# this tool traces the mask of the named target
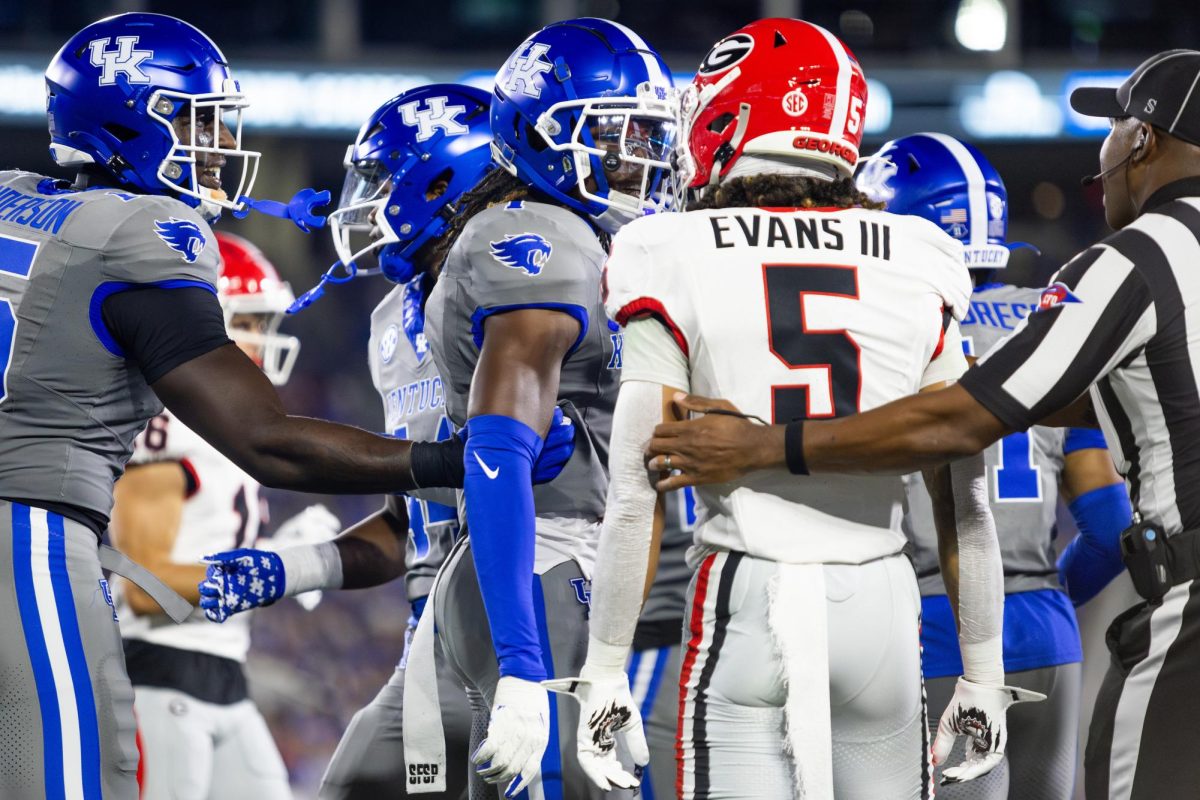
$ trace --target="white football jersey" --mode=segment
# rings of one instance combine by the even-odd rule
[[[159,462],[178,462],[187,474],[188,489],[179,529],[171,555],[172,560],[181,563],[198,563],[206,555],[224,550],[255,546],[265,514],[265,501],[260,501],[260,484],[167,411],[152,419],[135,441],[130,466]],[[122,636],[171,647],[196,651],[244,662],[249,648],[250,613],[237,614],[222,624],[210,623],[198,608],[184,623],[177,625],[164,615],[136,616],[129,607],[122,595],[117,600]]]
[[[961,245],[927,220],[864,209],[777,209],[733,208],[646,217],[629,225],[615,237],[606,275],[606,310],[620,324],[648,315],[662,322],[687,360],[686,376],[643,374],[627,343],[623,379],[657,380],[704,396],[726,398],[744,412],[774,423],[841,416],[865,411],[920,390],[951,356],[964,366],[956,322],[967,310],[972,285],[962,261]],[[731,484],[699,487],[698,550],[730,550],[787,563],[861,563],[901,551],[905,540],[900,530],[904,493],[902,476],[795,476],[783,471],[763,471]]]

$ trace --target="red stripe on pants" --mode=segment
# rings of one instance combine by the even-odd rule
[[[684,775],[683,726],[688,684],[690,680],[703,638],[704,608],[712,566],[718,554],[714,552],[702,562],[698,575],[689,624],[691,636],[680,674],[676,746],[677,773],[676,782],[676,796],[683,798]]]

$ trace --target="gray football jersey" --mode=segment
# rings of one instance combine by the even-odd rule
[[[694,492],[691,487],[667,493],[665,500],[665,521],[660,550],[660,555],[655,577],[644,605],[640,620],[653,622],[682,620],[686,603],[686,592],[692,576],[692,571],[686,561],[686,554],[693,541],[693,533],[697,520]]]
[[[1053,539],[1066,429],[1035,426],[1027,431],[1008,435],[984,451],[990,500],[1000,542],[1007,593],[1059,587]],[[970,312],[960,324],[967,354],[981,357],[1012,331],[1020,320],[1038,306],[1041,290],[993,284],[978,288],[971,297]],[[930,498],[919,473],[906,477],[906,511],[903,528],[914,547],[914,561],[923,595],[946,593],[938,567],[937,546]]]
[[[541,203],[517,201],[482,211],[468,223],[448,255],[441,277],[427,304],[427,329],[433,353],[445,381],[446,409],[456,426],[465,425],[469,390],[483,340],[484,322],[488,316],[523,308],[554,308],[570,314],[581,323],[579,338],[562,365],[558,398],[563,410],[577,425],[575,451],[556,480],[533,488],[537,515],[598,520],[603,517],[607,480],[607,453],[620,364],[620,332],[606,317],[600,294],[601,272],[606,255],[591,227],[567,209]]]
[[[57,189],[49,178],[28,172],[0,171],[0,360],[4,367],[3,398],[0,402],[0,496],[70,504],[108,517],[113,501],[112,488],[130,456],[134,438],[163,407],[103,324],[101,309],[104,298],[131,285],[216,285],[218,250],[209,226],[193,209],[172,198],[128,194],[105,188],[76,192]]]
[[[407,284],[395,287],[372,312],[368,360],[373,382],[383,402],[386,432],[397,437],[419,441],[438,441],[450,438],[453,430],[446,413],[445,391],[425,334],[425,322],[422,304],[424,275]],[[410,600],[428,596],[435,575],[460,533],[455,490],[424,490],[419,497],[405,495],[409,524],[406,552],[406,590]]]

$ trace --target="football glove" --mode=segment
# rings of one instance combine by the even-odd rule
[[[315,504],[284,522],[269,539],[260,539],[259,543],[263,550],[277,551],[285,547],[312,545],[332,539],[341,531],[341,522],[325,505]],[[320,590],[313,590],[296,595],[295,599],[305,610],[312,611],[321,601],[324,593]]]
[[[282,561],[278,554],[265,550],[242,548],[206,556],[204,560],[208,563],[205,580],[199,584],[200,606],[209,620],[220,623],[235,614],[271,604],[283,596],[286,578]]]
[[[540,774],[541,760],[549,739],[549,700],[546,690],[537,683],[510,676],[502,676],[498,682],[493,703],[486,737],[472,757],[479,775],[490,784],[508,784],[503,794],[507,798],[515,797]]]
[[[561,408],[556,406],[540,453],[532,468],[532,483],[541,484],[550,482],[560,473],[573,454],[575,428],[572,419],[563,415]]]
[[[640,713],[631,696],[627,675],[622,671],[604,672],[585,665],[579,677],[544,681],[542,685],[553,691],[570,695],[580,702],[581,710],[577,730],[577,749],[579,764],[592,782],[606,792],[616,788],[631,789],[639,785],[641,777],[628,773],[618,761],[616,754],[617,735],[621,733],[624,744],[637,767],[644,767],[649,761],[649,753]]]
[[[976,684],[960,676],[952,699],[941,717],[933,747],[933,764],[942,765],[949,756],[958,735],[968,736],[965,761],[961,765],[943,770],[941,781],[943,785],[964,782],[981,776],[992,770],[1003,758],[1008,739],[1005,710],[1014,703],[1044,700],[1046,695],[1017,687]]]

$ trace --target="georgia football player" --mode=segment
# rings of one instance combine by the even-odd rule
[[[230,626],[215,627],[198,611],[182,624],[174,625],[150,596],[133,583],[121,580],[116,596],[127,669],[134,688],[141,760],[138,779],[144,797],[154,798],[174,795],[288,799],[291,795],[286,770],[261,714],[249,698],[243,668],[250,643],[249,614]],[[206,573],[202,558],[215,549],[256,545],[263,520],[266,500],[260,497],[260,484],[166,410],[135,440],[127,471],[114,487],[115,502],[110,529],[114,544],[190,602],[198,601],[197,586]],[[221,258],[217,288],[230,336],[277,386],[286,382],[299,350],[299,341],[276,331],[294,296],[259,249],[240,237],[222,233],[217,235]],[[282,525],[271,543],[326,540],[341,530],[338,521],[324,506],[314,505]]]
[[[579,678],[558,682],[582,700],[579,759],[601,786],[628,780],[611,753],[616,732],[637,752],[641,726],[620,666],[628,649],[645,579],[656,493],[642,454],[656,424],[674,414],[671,399],[678,390],[724,394],[749,414],[772,421],[843,415],[950,382],[966,369],[957,322],[967,312],[970,287],[959,243],[923,219],[886,214],[856,189],[852,180],[867,102],[864,74],[852,54],[828,30],[794,19],[767,19],[753,23],[715,44],[699,68],[685,113],[694,187],[703,193],[688,213],[637,220],[616,235],[606,272],[607,309],[625,328],[624,368],[610,455],[612,481],[597,564],[587,665]],[[920,663],[918,590],[899,527],[903,497],[902,478],[799,478],[780,470],[701,490],[687,640],[680,681],[678,797],[920,798],[932,791]],[[964,779],[989,771],[1003,756],[1005,707],[1024,694],[1004,686],[1000,647],[1002,588],[998,543],[983,493],[983,465],[980,457],[931,474],[949,590],[959,613],[965,669],[940,729],[934,756],[943,761],[956,733],[973,736],[972,757],[951,774]]]
[[[1082,652],[1072,601],[1083,603],[1123,567],[1118,550],[1110,552],[1131,519],[1130,498],[1098,430],[1037,427],[1009,435],[985,450],[989,499],[999,538],[1004,574],[1004,664],[1008,681],[1047,694],[1046,705],[1014,707],[1007,716],[1010,739],[1004,764],[971,783],[946,785],[938,796],[963,800],[1003,800],[1009,796],[1041,800],[1068,800],[1074,792]],[[894,213],[921,215],[963,243],[965,262],[975,282],[970,309],[960,324],[967,356],[982,356],[1038,306],[1043,290],[1000,283],[1012,246],[1007,243],[1007,192],[999,173],[978,149],[945,134],[921,133],[892,141],[862,163],[856,179],[860,189]],[[932,506],[919,475],[906,477],[908,510],[904,522],[922,595],[921,641],[927,694],[932,715],[939,716],[954,692],[955,679],[962,671],[954,618],[939,569]],[[1056,518],[1059,496],[1068,504],[1081,535],[1065,552],[1061,576],[1056,567]],[[1091,553],[1109,553],[1097,560]]]
[[[678,111],[670,73],[660,57],[633,31],[604,19],[578,19],[554,23],[528,37],[499,70],[490,107],[494,155],[500,167],[463,198],[441,275],[426,308],[432,349],[445,383],[447,412],[468,431],[464,497],[469,543],[452,553],[433,593],[434,627],[448,661],[491,714],[486,737],[473,757],[486,780],[506,787],[510,796],[525,788],[548,797],[587,797],[596,791],[577,768],[573,741],[577,706],[550,701],[540,681],[558,674],[574,674],[582,662],[588,610],[586,590],[604,506],[608,433],[616,387],[618,331],[604,316],[599,285],[608,237],[627,221],[662,206],[669,182]],[[553,482],[530,490],[530,468],[543,445],[556,405],[576,424],[576,444],[572,459]],[[405,725],[415,744],[437,740],[436,733],[419,737]],[[414,654],[419,651],[428,612],[414,637]],[[412,695],[415,681],[411,658],[407,692]],[[437,765],[438,753],[413,762]]]

